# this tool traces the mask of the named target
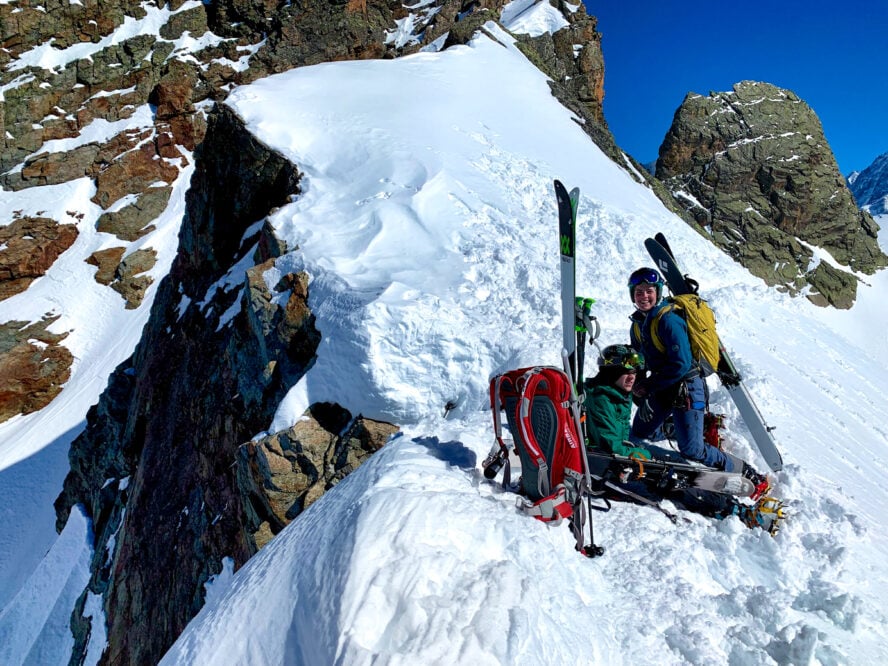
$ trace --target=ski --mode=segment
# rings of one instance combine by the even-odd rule
[[[662,245],[663,247],[674,260],[675,258],[674,254],[665,236],[661,232],[657,232],[654,237],[656,241]]]
[[[602,477],[609,473],[620,485],[632,481],[643,481],[659,491],[674,491],[692,488],[739,497],[751,497],[755,492],[754,483],[739,473],[719,471],[689,463],[683,463],[638,459],[606,453],[602,451],[588,450],[587,457],[596,477]]]
[[[575,297],[576,271],[575,254],[576,232],[576,209],[579,198],[579,188],[574,188],[571,192],[558,180],[554,180],[554,186],[558,208],[560,265],[561,271],[561,292],[563,347],[567,355],[571,379],[575,386],[579,378],[579,372],[577,354],[577,340],[575,326]]]
[[[722,342],[719,341],[720,359],[718,368],[716,373],[732,399],[749,431],[758,450],[768,466],[773,471],[780,471],[783,466],[782,457],[771,434],[772,427],[767,425]],[[655,238],[646,239],[645,246],[652,259],[664,277],[671,292],[675,294],[696,293],[696,286],[687,276],[682,273],[663,234],[658,233]]]

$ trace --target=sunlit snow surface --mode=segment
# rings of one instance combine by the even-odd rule
[[[357,412],[406,424],[406,432],[328,494],[235,575],[228,591],[203,610],[167,656],[165,663],[463,663],[468,664],[573,663],[861,663],[885,658],[883,585],[886,413],[886,346],[877,295],[885,292],[885,276],[874,277],[852,312],[830,312],[774,293],[669,214],[649,191],[604,157],[549,94],[545,80],[493,25],[486,27],[500,42],[480,36],[471,45],[392,61],[339,63],[295,70],[235,91],[227,101],[260,137],[305,171],[304,192],[271,220],[295,251],[279,263],[281,270],[305,270],[311,275],[310,300],[324,338],[315,367],[280,407],[273,430],[293,422],[309,402],[334,399]],[[566,528],[549,529],[515,513],[512,496],[482,479],[479,464],[491,444],[486,379],[494,372],[534,363],[557,364],[560,335],[554,198],[551,183],[554,176],[581,188],[579,281],[581,294],[595,296],[604,344],[625,341],[631,307],[625,285],[627,272],[647,261],[641,241],[664,230],[687,268],[700,278],[719,315],[721,331],[779,441],[787,465],[776,481],[793,514],[777,538],[745,528],[735,518],[719,522],[692,515],[677,526],[650,509],[622,505],[596,517],[596,538],[607,548],[604,558],[588,561],[573,553]],[[761,466],[726,394],[713,383],[714,409],[727,412],[731,450]],[[441,416],[448,400],[459,404],[447,420]]]
[[[405,432],[339,484],[232,576],[227,567],[209,587],[207,604],[167,655],[164,664],[658,664],[886,663],[886,478],[888,343],[882,298],[888,292],[885,273],[861,287],[857,305],[848,313],[815,308],[805,301],[777,295],[670,214],[628,171],[607,160],[550,94],[544,78],[494,25],[469,45],[390,61],[348,62],[305,67],[235,90],[228,102],[257,136],[292,160],[304,174],[301,194],[271,218],[278,233],[295,249],[274,270],[306,270],[311,277],[310,303],[323,336],[318,362],[278,409],[270,430],[287,427],[311,401],[333,400],[365,415],[403,424]],[[521,516],[513,509],[514,496],[483,479],[479,463],[492,443],[486,383],[491,374],[533,363],[558,364],[561,339],[553,177],[582,190],[579,215],[579,293],[596,298],[603,344],[626,341],[631,307],[624,278],[635,267],[648,262],[642,240],[663,230],[718,312],[720,331],[771,425],[788,466],[775,478],[793,516],[775,539],[732,520],[716,521],[685,513],[681,525],[647,508],[617,504],[610,513],[595,515],[596,540],[606,547],[604,558],[584,559],[573,552],[566,526],[554,530]],[[54,568],[45,598],[34,577],[0,613],[0,640],[8,653],[37,664],[66,640],[24,616],[42,599],[55,608],[74,597],[66,590],[84,579],[79,563],[90,528],[79,512],[54,542],[44,535],[37,558],[67,559],[68,569]],[[0,440],[15,478],[24,487],[40,475],[40,446],[72,436],[64,430],[41,441],[35,433],[60,414],[76,429],[86,413],[73,394],[98,395],[90,383],[29,420],[28,440]],[[762,466],[727,395],[713,383],[713,408],[728,415],[728,445],[736,453]],[[124,320],[123,306],[78,311],[75,329],[91,316],[110,328]],[[0,506],[14,526],[22,522],[12,489]],[[97,630],[87,662],[94,663],[104,632]],[[13,488],[13,475],[0,476],[0,490]],[[94,383],[105,378],[111,367],[96,366]],[[442,417],[447,401],[458,403],[446,420]],[[98,617],[96,599],[88,599],[88,611]]]

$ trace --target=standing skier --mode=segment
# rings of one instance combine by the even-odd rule
[[[704,439],[704,415],[708,407],[708,388],[692,355],[685,319],[674,311],[659,312],[668,305],[663,298],[664,280],[654,268],[644,267],[633,272],[628,279],[629,292],[636,310],[630,318],[633,322],[630,332],[632,347],[643,354],[648,370],[648,377],[636,381],[633,392],[641,401],[632,424],[629,438],[633,443],[662,439],[661,427],[668,416],[672,415],[678,449],[684,457],[713,468],[730,472],[741,472],[755,484],[757,497],[764,494],[770,486],[768,479],[742,460],[706,443]],[[657,325],[657,335],[665,348],[665,352],[660,351],[654,343],[651,334],[651,325]]]

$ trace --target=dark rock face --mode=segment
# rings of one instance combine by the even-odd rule
[[[858,210],[840,172],[814,112],[793,93],[765,83],[741,82],[730,93],[713,93],[706,97],[691,93],[685,98],[660,149],[655,172],[698,223],[709,231],[713,241],[757,276],[794,294],[804,291],[817,304],[850,307],[856,295],[856,280],[849,271],[872,273],[888,264],[876,241],[878,227],[869,215]],[[827,250],[848,272],[815,260],[811,246]]]
[[[223,110],[210,118],[210,138],[202,145],[183,223],[181,247],[170,276],[161,283],[149,323],[134,356],[115,371],[98,405],[89,411],[87,430],[71,445],[71,470],[57,504],[61,527],[74,503],[84,503],[94,522],[96,549],[91,590],[105,595],[109,648],[104,658],[107,663],[155,663],[202,604],[204,582],[221,568],[222,559],[230,555],[240,567],[255,550],[237,485],[236,454],[239,447],[267,425],[284,393],[310,366],[319,337],[306,304],[307,292],[304,276],[287,276],[270,294],[261,274],[274,263],[274,257],[257,256],[258,266],[219,289],[210,289],[243,255],[259,245],[255,238],[240,249],[245,230],[298,190],[298,170],[254,140],[231,113]],[[222,316],[239,303],[237,314],[224,323]],[[289,297],[282,307],[271,296],[288,293]],[[88,632],[88,622],[82,618],[74,624]],[[77,636],[79,650],[85,646],[86,635]]]
[[[888,214],[888,152],[877,158],[872,164],[849,180],[849,186],[859,206],[875,216]]]

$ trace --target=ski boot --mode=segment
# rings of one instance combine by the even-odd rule
[[[753,505],[736,504],[732,513],[737,516],[750,528],[760,527],[772,536],[777,534],[786,516],[784,510],[783,502],[773,497],[763,496]]]
[[[742,469],[742,475],[751,481],[755,487],[754,492],[749,496],[752,500],[757,501],[764,496],[772,487],[769,477],[766,475],[758,473],[753,467],[744,462]]]

